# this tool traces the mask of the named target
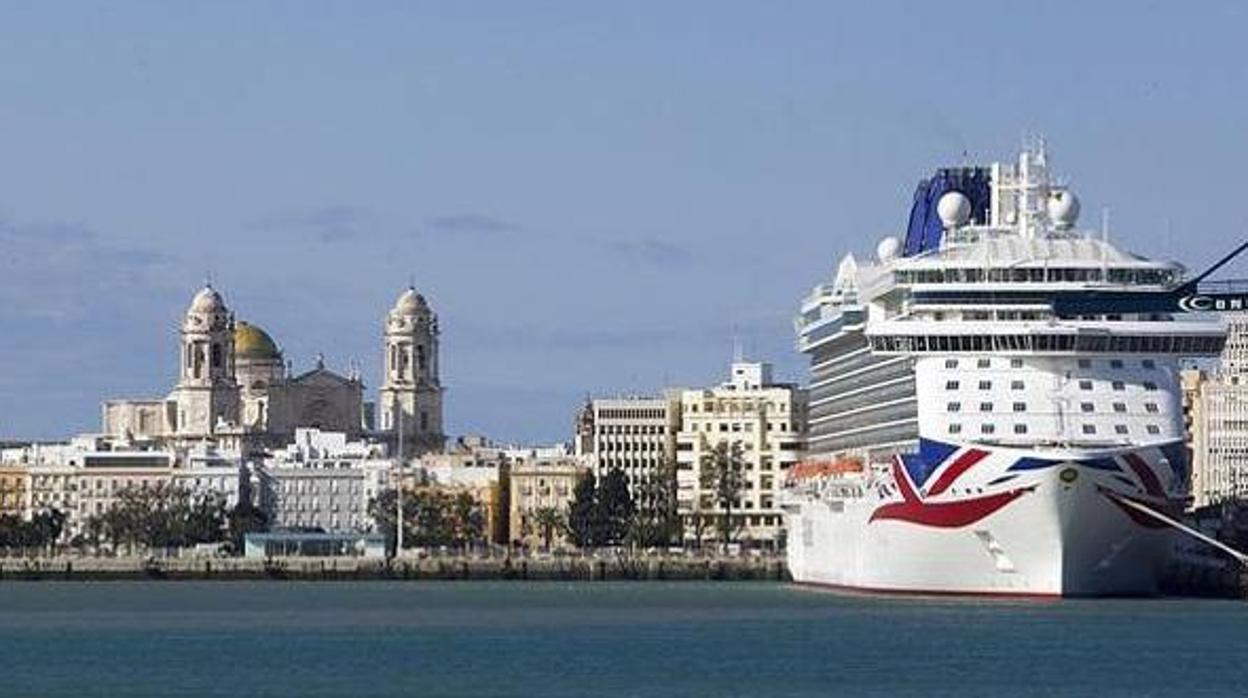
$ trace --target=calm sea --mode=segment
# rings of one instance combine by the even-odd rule
[[[1178,600],[999,602],[847,597],[779,584],[733,583],[52,583],[0,584],[0,695],[9,696],[488,696],[925,696],[932,695],[1145,696],[1248,695],[1248,603]]]

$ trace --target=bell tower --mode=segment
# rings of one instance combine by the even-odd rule
[[[403,458],[442,449],[445,441],[442,423],[442,388],[439,376],[439,335],[438,320],[421,294],[410,286],[398,298],[386,318],[383,347],[384,378],[379,391],[382,429],[396,452],[401,439]]]
[[[181,437],[202,438],[214,435],[219,424],[238,424],[239,389],[235,378],[234,319],[219,293],[207,284],[195,296],[185,315],[180,332],[179,380],[171,396],[176,405],[174,433]]]

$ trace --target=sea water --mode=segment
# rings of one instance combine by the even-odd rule
[[[1170,600],[994,601],[845,596],[777,583],[261,582],[125,582],[113,583],[7,582],[0,585],[0,696],[913,696],[942,695],[1131,696],[1248,696],[1248,604],[1228,601]]]

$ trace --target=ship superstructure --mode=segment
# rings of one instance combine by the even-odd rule
[[[1061,594],[1149,593],[1168,554],[1170,533],[1122,502],[1129,499],[1162,510],[1174,509],[1187,496],[1188,474],[1178,379],[1178,358],[1217,355],[1226,337],[1218,320],[1171,313],[1153,299],[1170,296],[1185,282],[1185,268],[1173,262],[1153,261],[1118,249],[1102,233],[1078,229],[1079,201],[1069,189],[1054,183],[1043,148],[1022,151],[1016,163],[940,170],[917,189],[906,236],[881,240],[871,263],[845,256],[831,284],[821,285],[804,301],[797,322],[799,349],[811,358],[807,454],[815,465],[791,471],[787,500],[790,569],[798,581],[871,589],[909,591]]]

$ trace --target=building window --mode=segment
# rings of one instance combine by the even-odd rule
[[[1090,380],[1079,380],[1079,388],[1082,390],[1089,391],[1093,389],[1093,382]]]
[[[1013,425],[1013,430],[1015,434],[1027,434],[1027,425],[1024,423],[1018,423]]]
[[[961,407],[961,402],[949,402],[947,405],[947,411],[952,413],[960,411]]]
[[[1155,369],[1156,367],[1155,361],[1151,359],[1146,359],[1141,362],[1144,369]]]
[[[959,387],[959,382],[955,380],[951,380],[946,382],[946,390],[957,390]]]
[[[1157,403],[1149,402],[1145,404],[1145,408],[1146,412],[1155,414],[1159,412],[1159,407]]]
[[[1119,425],[1115,425],[1115,433],[1120,435],[1124,435],[1128,434],[1128,429],[1127,425],[1121,424],[1117,424]]]
[[[1082,412],[1087,413],[1095,412],[1094,403],[1087,402],[1083,402],[1080,406]]]
[[[991,434],[995,433],[995,425],[991,423],[982,423],[980,430],[982,434]]]
[[[1010,362],[1010,367],[1016,369],[1023,368],[1023,360],[1020,358],[1012,358]]]
[[[1078,359],[1078,368],[1091,368],[1091,361],[1088,359]]]
[[[1093,424],[1082,424],[1082,433],[1086,435],[1091,435],[1096,434],[1096,426]]]
[[[1024,390],[1024,382],[1019,380],[1011,381],[1011,390]]]
[[[978,386],[979,390],[990,390],[992,386],[991,381],[979,381]]]
[[[989,402],[981,402],[978,409],[982,412],[991,412],[993,409],[993,403]]]
[[[1013,405],[1013,412],[1026,412],[1026,403],[1022,402],[1014,402]]]
[[[958,365],[958,359],[946,359],[945,364],[944,363],[946,369],[956,369]]]
[[[1147,391],[1155,391],[1159,388],[1156,383],[1149,381],[1145,381],[1143,384],[1144,389]]]
[[[1121,381],[1112,381],[1112,389],[1115,391],[1121,391],[1125,390],[1125,384]]]
[[[991,364],[991,360],[987,358],[981,358],[977,360],[977,368],[981,369],[985,369],[990,368]]]
[[[1115,369],[1119,369],[1123,368],[1123,362],[1118,359],[1114,359],[1110,361],[1110,367]]]
[[[957,434],[961,433],[961,425],[957,423],[952,423],[948,425],[948,433],[953,434]]]
[[[1127,411],[1125,403],[1119,402],[1114,402],[1113,405],[1113,411],[1116,413],[1124,413]]]
[[[1148,434],[1152,435],[1156,435],[1160,433],[1160,430],[1158,426],[1154,424],[1149,424],[1146,428]]]

